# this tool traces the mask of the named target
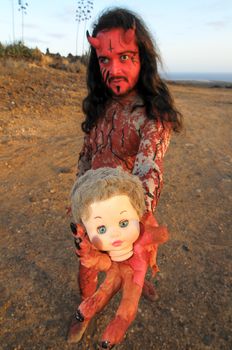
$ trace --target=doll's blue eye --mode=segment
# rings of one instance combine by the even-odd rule
[[[100,225],[97,229],[97,231],[99,234],[103,234],[106,233],[106,228],[103,224],[101,227]]]
[[[122,228],[127,227],[129,223],[129,221],[127,220],[122,220],[119,222],[119,226]]]

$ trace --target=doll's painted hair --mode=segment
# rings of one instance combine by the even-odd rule
[[[94,202],[105,200],[117,195],[127,195],[132,205],[141,219],[145,209],[144,190],[141,182],[138,177],[130,174],[124,171],[120,168],[112,168],[104,167],[94,170],[89,170],[82,176],[77,179],[71,191],[71,203],[72,213],[76,223],[81,223],[81,218],[88,218],[89,214],[89,206]]]

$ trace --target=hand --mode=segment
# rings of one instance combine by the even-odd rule
[[[151,212],[146,212],[142,218],[141,223],[141,232],[143,232],[143,234],[140,241],[140,244],[144,246],[145,245],[149,244],[154,243],[160,244],[166,242],[168,239],[168,232],[167,227],[163,226],[158,226],[158,224],[155,218]]]
[[[158,223],[154,216],[152,212],[146,212],[143,216],[141,220],[141,223],[145,226],[149,226],[158,227]]]
[[[82,265],[88,268],[94,268],[101,271],[105,271],[109,269],[112,263],[110,257],[105,253],[98,251],[89,240],[89,239],[85,230],[84,226],[83,226],[79,224],[75,224],[71,223],[71,229],[74,235],[75,244],[77,249],[76,253],[77,255],[80,259]]]
[[[88,268],[93,268],[102,271],[107,271],[110,267],[112,263],[112,262],[108,254],[99,251],[86,239],[81,242],[80,247],[81,249],[79,250],[80,254],[80,258],[81,264]]]
[[[78,250],[80,250],[81,249],[80,244],[86,235],[86,234],[85,230],[83,226],[79,224],[71,223],[70,226],[72,232],[74,237],[74,242],[77,249]],[[78,256],[79,256],[78,252],[76,252]]]

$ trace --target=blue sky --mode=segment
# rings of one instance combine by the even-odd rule
[[[149,28],[159,47],[166,72],[232,72],[232,0],[151,0],[126,0],[122,1],[100,0],[91,0],[95,3],[91,18],[86,27],[91,33],[91,23],[96,19],[100,12],[106,8],[114,6],[120,6],[128,8],[138,13],[143,19]],[[77,22],[75,22],[75,12],[78,0],[27,0],[28,4],[27,15],[24,16],[24,42],[30,47],[38,47],[43,51],[49,48],[50,52],[59,52],[64,55],[76,53],[76,40]],[[18,0],[1,0],[0,19],[0,42],[9,43],[13,41],[13,36],[17,40],[22,39],[21,20],[21,14],[18,10]],[[83,50],[84,26],[82,22],[79,27],[78,44],[78,54]],[[14,32],[12,22],[12,5],[14,9]],[[88,47],[86,40],[84,38],[84,47]]]

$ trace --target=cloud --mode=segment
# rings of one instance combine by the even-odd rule
[[[76,10],[74,6],[65,6],[62,12],[60,11],[55,13],[54,16],[54,17],[60,21],[64,22],[68,22],[72,21],[75,22],[75,10]]]
[[[49,44],[49,41],[45,40],[38,39],[37,37],[30,37],[26,36],[25,39],[26,42],[28,42],[36,44]]]
[[[214,29],[218,29],[225,28],[227,25],[228,21],[226,20],[217,20],[215,21],[210,21],[206,23],[206,25],[214,28]]]
[[[24,26],[25,28],[30,29],[40,29],[40,27],[38,25],[30,23],[25,23]]]
[[[63,33],[47,33],[47,37],[48,36],[55,39],[65,39],[63,38],[67,37],[67,35]]]

